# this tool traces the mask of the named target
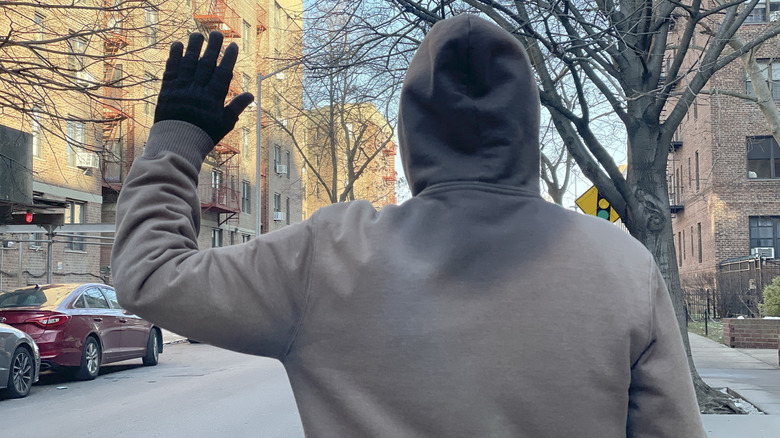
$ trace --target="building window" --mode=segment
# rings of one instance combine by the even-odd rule
[[[687,259],[686,258],[685,237],[685,230],[683,229],[682,231],[681,244],[683,255],[683,260]]]
[[[697,223],[698,244],[698,262],[701,264],[703,260],[702,249],[702,232],[701,223]]]
[[[285,209],[286,214],[285,216],[286,224],[289,225],[290,223],[290,200],[288,196],[286,199],[286,211]]]
[[[242,36],[243,42],[243,48],[244,54],[251,54],[250,44],[251,42],[250,38],[252,33],[251,30],[251,25],[247,21],[243,20],[243,32]]]
[[[251,207],[251,189],[249,181],[242,181],[241,186],[241,211],[244,213],[250,213]]]
[[[251,83],[251,79],[250,76],[245,73],[242,73],[242,91],[245,92],[250,92]]]
[[[778,13],[780,13],[780,0],[760,0],[745,20],[745,23],[761,23],[778,19]]]
[[[230,231],[229,236],[229,243],[231,246],[235,244],[236,244],[236,232],[234,231]]]
[[[275,144],[274,149],[274,168],[276,172],[280,172],[277,170],[278,166],[282,164],[282,153],[281,146]]]
[[[749,217],[751,255],[755,253],[754,249],[759,248],[770,248],[774,255],[780,255],[778,252],[780,249],[780,217],[770,217],[765,216],[761,217]],[[767,254],[763,250],[762,253]]]
[[[697,150],[695,153],[695,173],[696,189],[697,193],[700,189],[700,176],[699,169],[700,171],[699,164],[699,153]]]
[[[149,7],[144,10],[144,23],[146,27],[146,45],[153,45],[157,43],[158,39],[158,34],[159,12],[155,7]]]
[[[678,232],[677,253],[678,251],[678,263],[681,268],[682,264],[682,259],[683,261],[682,254],[682,250],[683,248],[681,234],[682,233]]]
[[[772,136],[762,136],[758,137],[747,137],[747,174],[748,179],[757,179],[780,178],[780,148]]]
[[[780,100],[780,61],[772,61],[764,59],[765,60],[758,59],[757,61],[763,77],[766,82],[773,99],[776,100]],[[753,85],[746,71],[746,93],[751,96],[755,96]],[[779,2],[776,6],[780,6]]]
[[[32,152],[33,156],[41,158],[42,154],[41,139],[41,135],[40,114],[38,109],[34,107],[32,113],[31,131],[32,139]]]
[[[250,241],[251,240],[251,236],[248,234],[242,234],[242,243],[246,243]]]
[[[291,168],[290,165],[290,151],[286,151],[286,161],[287,179],[290,179]]]
[[[66,134],[67,138],[66,153],[66,164],[75,167],[77,163],[77,152],[80,151],[85,143],[85,131],[83,122],[71,121],[67,121],[67,127]]]
[[[64,222],[68,224],[81,224],[86,222],[86,204],[82,202],[72,201],[67,201],[68,205],[67,209],[65,213]],[[66,237],[66,242],[65,249],[73,251],[85,251],[84,237],[80,237],[82,233],[68,233],[73,234],[77,236],[70,236]]]
[[[213,228],[212,231],[212,248],[215,248],[223,246],[222,245],[223,230],[219,228]]]
[[[690,229],[690,235],[689,233],[690,239],[691,255],[693,258],[695,253],[694,248],[694,237],[693,226],[691,226]]]
[[[87,41],[82,37],[73,37],[68,39],[69,52],[67,60],[68,70],[78,79],[83,81],[83,80],[87,79],[87,73],[85,69],[85,63],[83,54],[86,52]]]
[[[688,172],[689,176],[688,181],[688,185],[689,191],[692,187],[693,176],[692,171],[691,158],[689,156],[688,161]]]
[[[241,152],[245,157],[248,156],[249,148],[249,133],[250,133],[249,129],[245,128],[241,129],[241,144],[242,150]]]
[[[143,92],[144,98],[144,113],[147,115],[152,115],[154,111],[154,104],[152,101],[152,97],[154,94],[154,78],[150,73],[145,73],[144,76]]]
[[[45,36],[45,25],[46,21],[45,16],[39,13],[35,13],[34,16],[35,30],[36,28],[35,40],[40,41],[44,40]]]
[[[281,195],[278,193],[274,193],[274,197],[273,208],[274,213],[281,212]]]

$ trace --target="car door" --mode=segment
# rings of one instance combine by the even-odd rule
[[[149,332],[151,328],[151,324],[138,316],[131,313],[123,309],[117,301],[115,289],[107,286],[101,286],[101,289],[112,307],[121,313],[120,320],[123,324],[123,328],[121,342],[121,348],[122,352],[125,357],[141,357],[145,355]]]
[[[90,286],[82,292],[85,307],[84,313],[89,316],[92,320],[93,325],[102,343],[103,357],[103,362],[111,362],[121,359],[121,341],[123,324],[120,320],[121,312],[111,308],[106,298],[98,287],[94,286]]]

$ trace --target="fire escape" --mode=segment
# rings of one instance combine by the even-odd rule
[[[396,175],[395,176],[394,166],[387,166],[386,170],[382,177],[388,186],[389,192],[391,193],[391,197],[389,198],[387,203],[395,204],[395,194],[394,196],[395,191]],[[395,145],[393,142],[389,142],[385,148],[383,149],[383,153],[387,156],[387,160],[390,161],[394,160],[395,150]]]
[[[106,11],[103,21],[103,25],[106,30],[103,37],[105,59],[104,64],[104,89],[105,93],[102,99],[102,116],[104,121],[102,125],[102,133],[104,146],[101,170],[103,175],[103,187],[117,191],[121,188],[121,184],[134,159],[134,135],[133,110],[132,105],[127,105],[126,89],[122,87],[120,82],[124,74],[117,62],[120,51],[129,45],[129,41],[127,29],[121,27],[122,17],[118,12],[111,10],[113,4],[112,0],[105,0]],[[123,121],[127,121],[125,134],[122,131]],[[125,141],[124,148],[122,144],[123,136]]]
[[[208,157],[212,165],[211,185],[202,184],[198,190],[202,211],[217,214],[219,226],[227,222],[237,223],[240,211],[240,177],[238,155],[240,154],[238,133],[235,129],[218,143]],[[223,0],[198,1],[193,0],[193,17],[196,23],[206,32],[217,30],[221,32],[225,38],[241,38],[241,24],[242,18]],[[226,100],[229,101],[241,93],[234,80],[229,88]]]

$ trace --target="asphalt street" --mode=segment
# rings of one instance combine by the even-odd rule
[[[203,344],[167,344],[158,366],[144,367],[139,359],[104,366],[96,380],[83,382],[58,374],[44,374],[26,399],[0,400],[0,435],[12,437],[34,436],[129,437],[203,437],[226,436],[238,437],[303,438],[303,431],[288,379],[279,361],[231,352]]]

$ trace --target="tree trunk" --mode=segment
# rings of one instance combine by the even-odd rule
[[[656,163],[661,160],[655,160],[650,154],[656,149],[651,143],[658,138],[658,129],[644,126],[629,133],[629,171],[627,177],[630,186],[634,188],[638,204],[637,211],[629,211],[630,232],[651,251],[667,286],[676,314],[678,325],[683,341],[693,382],[701,412],[707,414],[746,413],[733,404],[731,397],[708,386],[699,375],[694,364],[689,341],[683,293],[680,284],[671,217],[671,212],[668,202],[669,197],[666,176],[666,160],[657,165],[650,166],[646,163]]]

